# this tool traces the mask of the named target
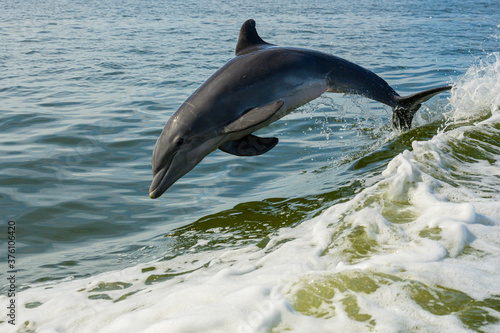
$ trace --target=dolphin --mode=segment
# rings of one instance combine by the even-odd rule
[[[217,149],[238,156],[252,156],[264,154],[276,146],[279,138],[271,137],[266,138],[256,136],[252,133],[278,120],[299,107],[320,96],[325,92],[358,94],[393,107],[392,124],[398,130],[409,130],[413,117],[422,103],[439,93],[451,89],[451,85],[432,89],[402,98],[383,78],[358,65],[338,57],[309,49],[280,47],[266,42],[257,34],[255,20],[247,20],[241,27],[235,51],[236,56],[213,74],[189,97],[169,119],[155,145],[152,158],[153,180],[149,190],[151,199],[158,198],[173,184],[197,165],[206,156]]]

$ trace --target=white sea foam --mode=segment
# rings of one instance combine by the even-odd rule
[[[500,113],[500,53],[493,53],[486,58],[478,60],[478,63],[470,67],[466,74],[457,81],[453,88],[450,100],[450,104],[452,108],[450,116],[451,120],[455,122],[466,119],[476,118],[480,114],[492,116],[489,121],[498,121],[498,116]]]
[[[481,331],[492,332],[500,330],[498,306],[500,299],[500,148],[493,141],[500,137],[498,113],[500,90],[500,59],[496,55],[496,61],[471,70],[454,88],[451,99],[453,120],[470,119],[487,110],[491,115],[487,120],[440,133],[429,141],[413,143],[412,150],[403,152],[394,158],[372,186],[366,188],[349,201],[332,206],[317,217],[292,228],[284,228],[271,237],[265,247],[251,246],[235,249],[222,249],[182,255],[170,260],[145,264],[80,280],[74,280],[35,286],[19,294],[18,331],[57,332],[267,332],[271,330],[301,332],[366,331],[398,332],[405,331],[471,332],[481,322]],[[4,322],[0,326],[2,331],[15,331],[14,327]]]

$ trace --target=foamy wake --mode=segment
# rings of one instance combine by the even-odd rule
[[[425,332],[500,331],[500,144],[499,109],[500,103],[500,58],[494,54],[494,61],[472,67],[463,80],[457,82],[450,101],[453,112],[449,117],[462,121],[488,112],[491,116],[477,124],[469,124],[439,134],[429,141],[413,143],[412,151],[406,151],[393,159],[374,185],[365,189],[349,201],[329,208],[320,215],[293,228],[282,229],[260,245],[182,255],[171,260],[154,262],[81,280],[72,280],[35,286],[19,294],[17,328],[1,322],[1,331],[77,332],[268,332],[272,330],[301,332],[362,331],[398,332],[405,331]],[[2,297],[2,309],[8,299]]]

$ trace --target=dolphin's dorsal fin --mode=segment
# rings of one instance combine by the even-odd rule
[[[232,133],[244,131],[254,128],[259,125],[270,119],[283,106],[284,102],[280,100],[265,106],[254,108],[249,110],[240,117],[231,123],[227,125],[224,129],[224,133]]]
[[[257,32],[255,26],[257,25],[253,19],[248,19],[250,20],[245,21],[241,27],[238,41],[236,46],[235,53],[238,56],[246,53],[250,51],[255,47],[263,45],[273,45],[268,43],[261,39]]]

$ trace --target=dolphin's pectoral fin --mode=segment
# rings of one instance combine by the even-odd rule
[[[238,140],[230,141],[225,143],[218,148],[227,153],[232,154],[238,156],[255,156],[263,154],[267,152],[276,146],[278,142],[278,138],[273,137],[267,138],[260,137],[250,134]]]
[[[283,105],[283,101],[278,101],[268,105],[251,109],[244,114],[239,118],[225,127],[224,130],[225,133],[230,133],[239,132],[250,129],[270,119]]]

